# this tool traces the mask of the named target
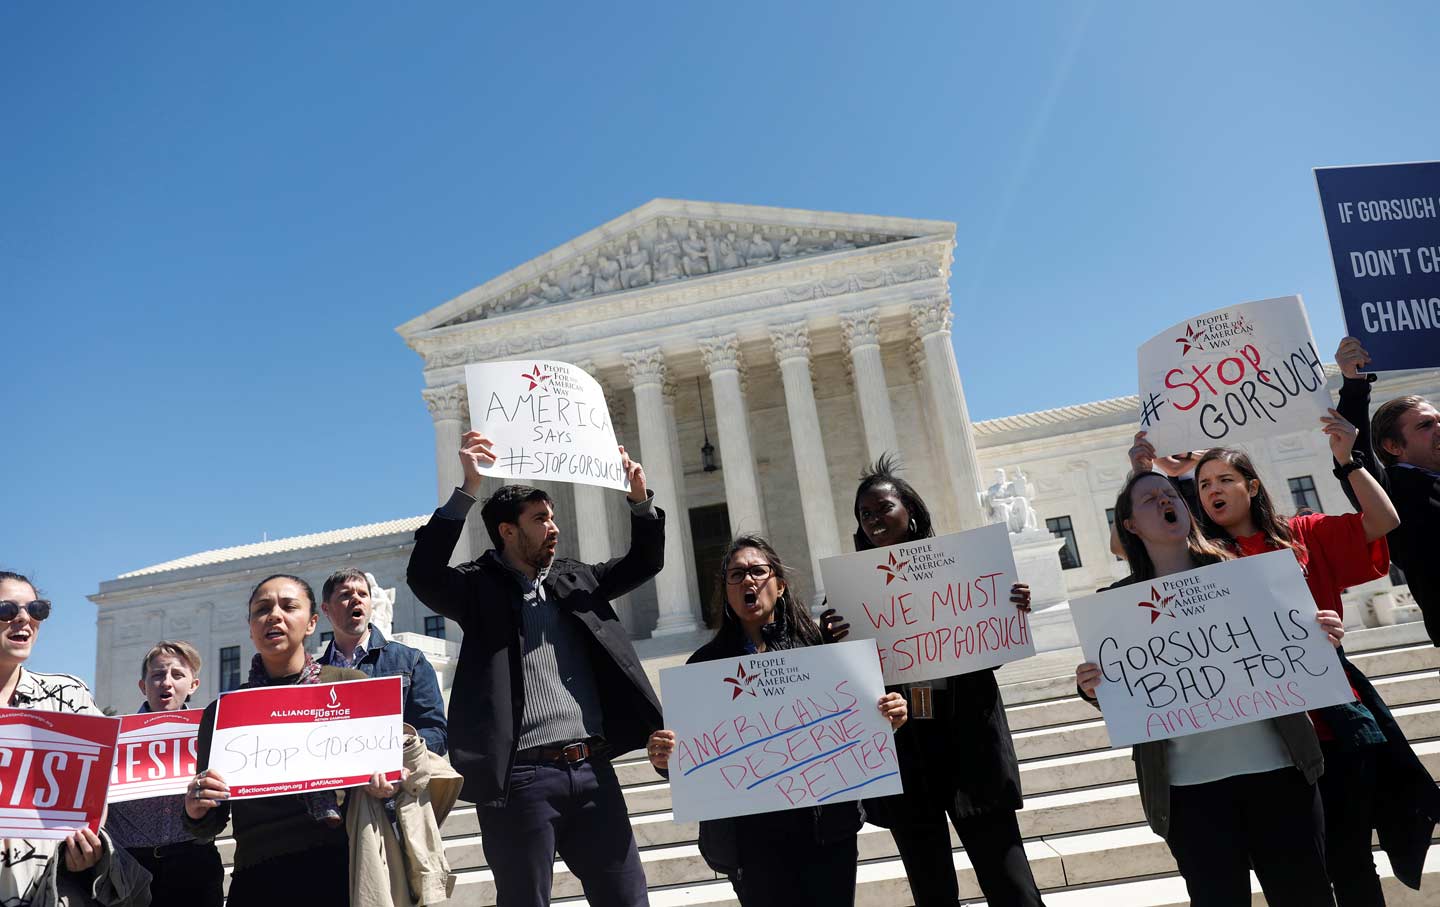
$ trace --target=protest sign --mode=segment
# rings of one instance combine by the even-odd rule
[[[876,640],[886,684],[928,680],[994,667],[1035,653],[1026,614],[1009,601],[1011,587],[1016,581],[1016,569],[1006,526],[994,524],[975,530],[824,559],[820,565],[830,605],[850,623],[850,638]]]
[[[1261,439],[1279,433],[1320,428],[1320,419],[1331,405],[1323,365],[1317,352],[1301,297],[1289,296],[1221,308],[1168,328],[1141,346],[1138,353],[1140,425],[1161,456]]]
[[[119,725],[117,719],[101,716],[0,708],[0,837],[59,840],[86,826],[93,831],[99,831]]]
[[[578,366],[551,360],[522,360],[468,365],[465,373],[472,428],[493,440],[497,463],[479,470],[486,475],[530,481],[551,480],[629,490],[604,394],[598,382]]]
[[[1096,691],[1112,745],[1118,746],[1188,735],[1351,701],[1354,697],[1334,649],[1316,619],[1316,608],[1293,552],[1283,550],[1229,561],[1126,586],[1071,601],[1071,614],[1086,661],[1098,663],[1104,676]]]
[[[122,716],[107,800],[111,803],[184,793],[189,782],[196,773],[197,734],[204,711],[188,709],[175,711],[151,712]]]
[[[776,651],[661,670],[660,678],[666,723],[676,734],[676,748],[669,762],[674,817],[678,822],[748,815],[898,793],[902,791],[890,725],[876,705],[884,692],[873,644],[867,641]]]
[[[1316,168],[1315,176],[1330,245],[1340,300],[1349,334],[1359,339],[1372,358],[1371,368],[1382,371],[1440,366],[1440,161],[1383,165]]]
[[[364,785],[375,772],[384,772],[387,780],[400,780],[402,756],[402,681],[398,676],[367,680],[238,690],[221,694],[217,707],[208,768],[219,771],[229,786],[232,800]]]

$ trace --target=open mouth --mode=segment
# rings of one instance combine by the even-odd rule
[[[1178,515],[1176,509],[1171,505],[1166,504],[1162,508],[1162,517],[1167,523],[1174,524],[1178,522]]]
[[[7,639],[17,643],[28,643],[33,636],[29,630],[17,630],[7,634]]]
[[[756,609],[758,602],[758,596],[756,590],[745,590],[743,598],[743,602],[747,609]]]
[[[1222,512],[1226,509],[1227,503],[1221,498],[1215,498],[1210,501],[1210,506],[1211,510],[1217,513]]]
[[[282,627],[276,627],[269,630],[265,633],[264,638],[268,640],[275,639],[282,639],[286,636]]]
[[[356,607],[349,613],[353,620],[360,620],[364,618],[364,612],[363,608]]]

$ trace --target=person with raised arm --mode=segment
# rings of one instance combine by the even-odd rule
[[[1026,856],[1017,817],[1022,801],[1019,767],[993,668],[905,686],[911,720],[896,735],[896,750],[905,793],[865,801],[868,820],[889,829],[900,853],[916,907],[948,907],[958,904],[959,892],[948,825],[952,823],[975,870],[977,881],[988,903],[997,907],[1035,907],[1043,902]],[[929,509],[909,482],[899,477],[893,460],[882,456],[861,478],[854,501],[856,551],[903,544],[934,536]],[[844,616],[832,608],[821,615],[821,627],[827,641],[844,639],[850,628]],[[1031,591],[1025,583],[1013,585],[1010,602],[1028,612]]]
[[[837,907],[854,903],[857,865],[857,833],[865,819],[859,802],[850,801],[700,822],[699,850],[709,866],[729,878],[742,907]],[[722,622],[714,637],[687,659],[691,664],[822,644],[820,630],[790,590],[786,566],[770,543],[759,536],[743,535],[734,539],[721,559],[714,586]],[[671,729],[652,732],[646,748],[653,767],[667,777],[677,738]],[[894,730],[906,724],[907,707],[904,698],[891,691],[876,703]]]
[[[342,907],[349,904],[349,849],[336,791],[321,791],[229,801],[229,787],[222,773],[209,767],[218,700],[207,705],[197,740],[197,773],[185,794],[186,827],[198,838],[215,838],[230,820],[236,849],[226,907],[274,907],[278,904],[332,905]],[[248,632],[256,650],[244,689],[368,679],[361,671],[318,664],[306,651],[306,639],[315,631],[319,615],[314,594],[307,581],[289,574],[275,574],[258,582],[247,602]],[[362,790],[374,798],[384,799],[394,795],[396,787],[377,772]]]
[[[0,844],[0,903],[9,907],[64,904],[115,907],[141,907],[149,902],[149,875],[125,850],[114,845],[103,821],[99,835],[85,827],[61,840],[6,838]],[[102,715],[84,682],[71,674],[33,672],[23,666],[33,652],[44,621],[51,615],[52,602],[40,597],[34,584],[22,574],[0,569],[0,700],[6,707],[95,716]]]
[[[125,848],[151,875],[151,907],[220,907],[224,900],[224,866],[213,839],[195,839],[185,825],[184,794],[116,802],[109,806],[105,827],[119,847]],[[143,659],[139,688],[145,698],[138,713],[153,713],[189,709],[189,699],[198,687],[202,656],[189,642],[163,640],[152,646]]]
[[[1309,716],[1299,713],[1170,739],[1136,744],[1132,750],[1142,806],[1151,829],[1165,840],[1177,864],[1194,907],[1234,907],[1251,903],[1249,872],[1253,868],[1270,907],[1321,907],[1335,904],[1325,861],[1324,817],[1316,783],[1324,771],[1324,758]],[[1111,588],[1183,572],[1233,558],[1231,553],[1202,537],[1181,493],[1169,478],[1152,472],[1132,474],[1117,498],[1115,523],[1132,573]],[[1080,695],[1098,707],[1096,690],[1103,681],[1101,667],[1088,661],[1075,669]],[[1322,609],[1316,621],[1337,648],[1345,632],[1339,613]]]
[[[1350,461],[1337,461],[1335,473],[1352,505],[1360,508],[1349,473],[1362,466],[1390,496],[1401,523],[1390,531],[1388,539],[1392,561],[1403,571],[1433,645],[1440,646],[1440,526],[1440,411],[1429,401],[1419,395],[1406,395],[1387,401],[1370,416],[1370,385],[1377,376],[1359,371],[1372,361],[1358,339],[1346,336],[1337,349],[1336,360],[1344,378],[1339,394],[1338,412],[1357,427],[1358,433]]]
[[[662,721],[659,703],[624,627],[610,603],[655,576],[663,566],[665,517],[647,488],[643,468],[619,448],[631,513],[631,546],[626,555],[596,565],[555,557],[559,536],[551,499],[542,489],[506,484],[485,500],[480,513],[494,547],[475,560],[453,567],[448,564],[482,484],[481,469],[495,463],[492,441],[473,430],[462,437],[463,484],[417,533],[406,581],[423,604],[460,625],[464,633],[450,702],[449,729],[452,764],[465,778],[463,797],[477,804],[486,858],[495,878],[498,907],[544,907],[550,900],[554,858],[557,852],[580,881],[591,907],[631,907],[648,903],[646,880],[611,757],[641,747]]]

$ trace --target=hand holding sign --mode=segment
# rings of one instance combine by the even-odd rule
[[[87,827],[76,832],[65,839],[65,868],[72,873],[79,873],[90,869],[97,865],[103,855],[103,844],[98,835]]]
[[[185,799],[185,809],[190,818],[199,821],[211,810],[230,798],[230,790],[220,772],[208,769],[198,773],[187,788]]]
[[[481,491],[484,474],[482,470],[493,466],[496,460],[492,441],[479,432],[471,430],[462,436],[459,456],[462,467],[463,481],[462,490],[472,497],[477,497]]]
[[[1359,340],[1353,337],[1344,337],[1340,343],[1335,356],[1336,363],[1345,378],[1356,379],[1361,376],[1360,369],[1370,364],[1371,358]]]
[[[647,488],[643,468],[640,463],[631,459],[624,446],[620,445],[618,449],[622,462],[622,469],[630,487],[628,499],[636,503],[643,503],[647,498]]]

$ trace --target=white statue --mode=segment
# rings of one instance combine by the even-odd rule
[[[667,222],[662,221],[660,225],[658,235],[653,247],[655,259],[655,276],[657,281],[671,280],[681,276],[681,246],[672,235]]]
[[[995,480],[984,494],[983,498],[992,522],[1004,523],[1011,534],[1034,531],[1038,529],[1038,515],[1030,500],[1034,494],[1034,487],[1017,467],[1014,481],[1007,481],[1004,468],[994,470]]]
[[[567,298],[565,291],[554,284],[550,283],[546,277],[542,277],[539,282],[539,292],[547,301],[552,303],[561,301]]]
[[[392,634],[392,627],[394,615],[395,597],[395,590],[381,588],[373,574],[367,572],[365,576],[371,590],[371,625],[378,628],[383,636],[389,638]]]
[[[652,272],[649,252],[640,246],[638,239],[632,237],[629,241],[629,250],[623,254],[624,269],[621,276],[623,285],[628,289],[639,287],[649,284],[652,279]]]
[[[756,228],[746,249],[746,257],[749,265],[754,265],[769,262],[775,260],[775,252],[769,240],[765,239],[760,229]]]
[[[588,263],[582,262],[579,266],[567,279],[567,288],[571,299],[579,299],[591,296],[593,289],[593,277]]]
[[[695,228],[691,225],[686,239],[682,241],[684,274],[688,277],[703,275],[709,272],[709,264],[707,258],[707,243],[698,233]]]
[[[601,293],[615,291],[621,289],[621,266],[618,260],[601,253],[598,258],[597,271],[594,283],[594,289],[596,293]]]
[[[780,259],[789,259],[794,257],[798,254],[799,238],[798,234],[792,232],[781,244],[779,248],[778,253]]]
[[[722,271],[740,267],[744,264],[740,258],[736,249],[736,237],[732,230],[719,240],[718,245],[720,262],[719,267]]]

